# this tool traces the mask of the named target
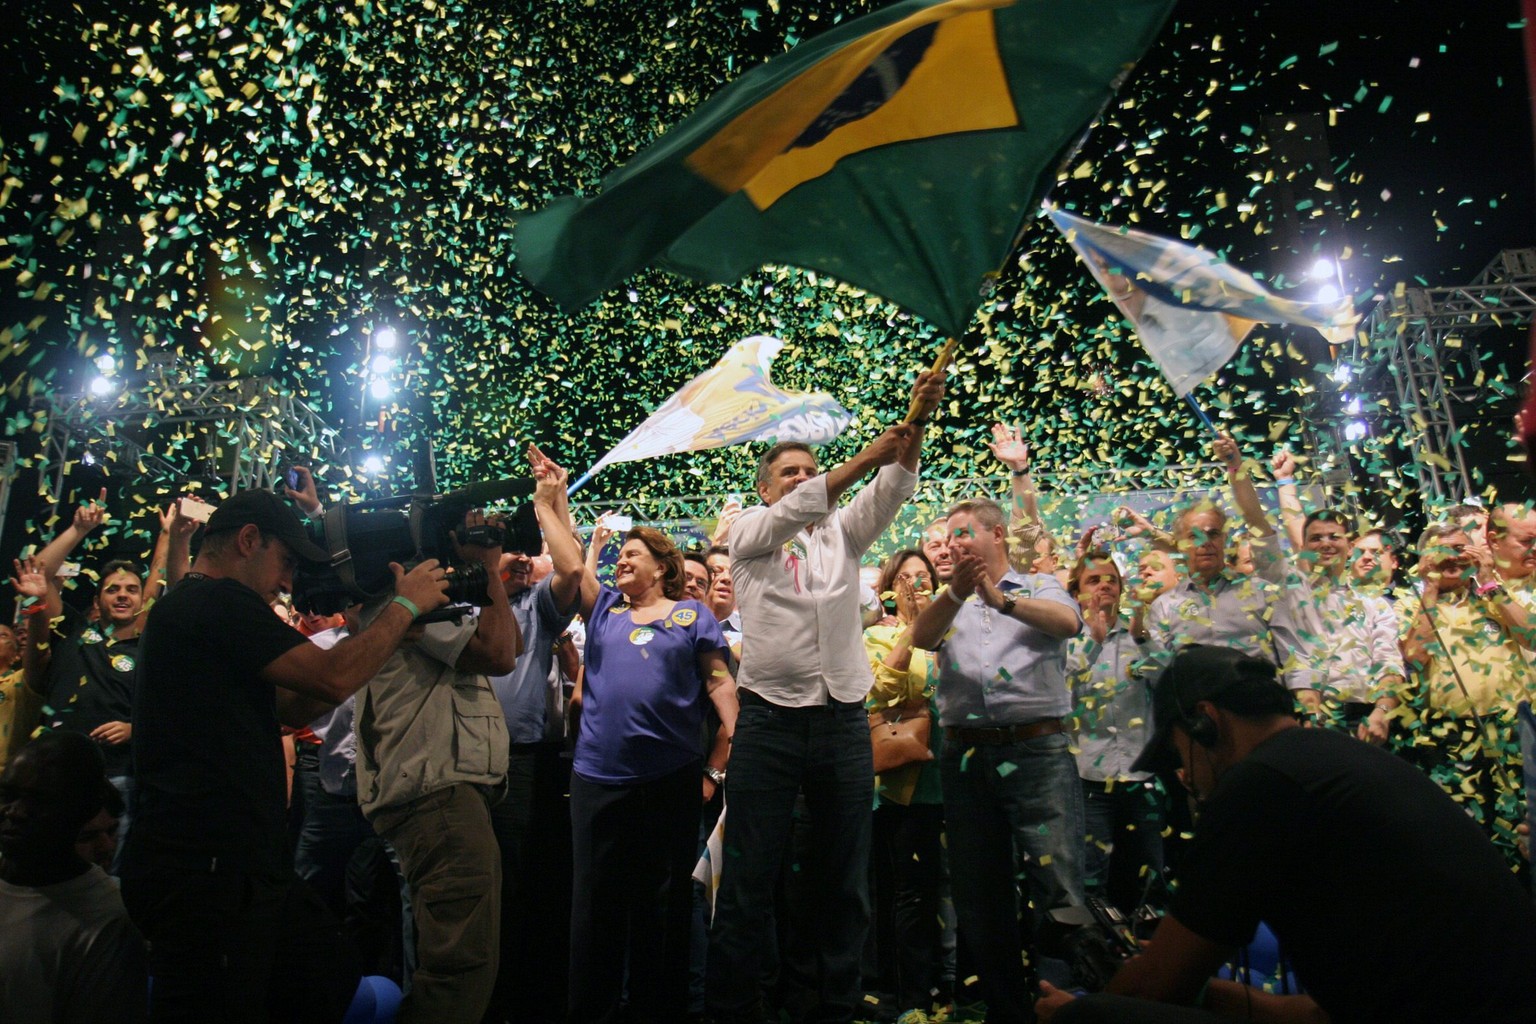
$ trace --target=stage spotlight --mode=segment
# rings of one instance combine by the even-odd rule
[[[99,397],[103,397],[112,393],[115,386],[111,380],[103,376],[98,376],[90,383],[90,390],[92,394]]]
[[[1330,259],[1320,258],[1313,265],[1310,272],[1310,277],[1315,280],[1325,280],[1334,279],[1336,272],[1335,265]]]
[[[1339,288],[1335,284],[1329,283],[1320,287],[1317,297],[1319,302],[1330,303],[1337,302],[1341,296]]]
[[[1362,400],[1358,397],[1346,396],[1345,410],[1348,414],[1355,415],[1359,415],[1362,410]]]
[[[1356,442],[1362,440],[1368,435],[1368,426],[1364,421],[1358,420],[1354,420],[1347,423],[1344,428],[1344,436],[1347,442]]]
[[[116,363],[113,357],[109,354],[103,354],[95,359],[95,365],[102,374],[109,375],[113,373],[116,369]]]
[[[396,360],[392,355],[382,354],[375,357],[371,364],[371,368],[374,373],[382,375],[390,372],[395,368]]]
[[[370,455],[365,459],[360,467],[364,473],[371,475],[378,475],[383,473],[385,469],[385,464],[383,459],[377,455]]]
[[[385,401],[391,398],[394,394],[394,390],[392,386],[388,381],[380,379],[373,382],[370,387],[370,392],[374,398],[381,401]]]
[[[1337,383],[1343,385],[1348,384],[1352,378],[1352,371],[1350,366],[1346,363],[1340,362],[1335,365],[1331,375],[1332,379]]]
[[[376,331],[373,339],[375,347],[382,350],[390,350],[394,348],[398,340],[397,330],[390,326],[383,326]]]

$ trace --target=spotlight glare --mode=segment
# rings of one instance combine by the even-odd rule
[[[366,473],[372,475],[377,475],[384,472],[385,466],[383,459],[377,455],[371,455],[366,458],[362,464],[361,469]]]
[[[1344,428],[1344,436],[1346,441],[1355,442],[1359,441],[1365,438],[1368,432],[1368,428],[1365,422],[1358,420],[1354,420],[1346,424]]]
[[[96,358],[95,365],[102,374],[111,374],[116,368],[116,363],[113,357],[109,354],[104,354]]]
[[[114,389],[114,385],[112,381],[107,378],[102,376],[98,376],[90,383],[90,390],[92,394],[99,397],[111,394]]]
[[[394,392],[390,383],[385,380],[376,380],[370,385],[370,390],[373,397],[381,401],[387,400],[393,396]]]
[[[371,364],[372,371],[376,374],[386,374],[390,372],[394,369],[396,361],[393,356],[385,354],[380,354],[374,358]]]
[[[384,350],[390,350],[394,348],[398,340],[397,330],[390,326],[384,326],[376,331],[374,335],[374,345],[378,348]]]
[[[1330,260],[1325,258],[1320,258],[1313,265],[1310,271],[1310,276],[1315,280],[1323,280],[1333,278],[1336,272],[1334,263]]]
[[[1329,283],[1323,285],[1318,292],[1318,300],[1325,303],[1330,303],[1338,301],[1341,293],[1336,285]]]

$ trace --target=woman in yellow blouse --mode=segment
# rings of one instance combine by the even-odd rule
[[[936,758],[942,742],[934,696],[937,674],[929,652],[913,649],[909,642],[910,625],[931,600],[936,576],[933,566],[920,550],[906,549],[894,553],[885,563],[876,589],[891,614],[865,631],[865,642],[876,680],[868,700],[873,732],[890,728],[885,722],[924,716],[929,722],[929,756],[885,771],[877,776],[872,851],[876,937],[883,985],[898,999],[899,1024],[925,1024],[936,999],[947,1004],[953,983],[953,953],[942,948],[941,901],[947,881],[942,860],[943,808]]]

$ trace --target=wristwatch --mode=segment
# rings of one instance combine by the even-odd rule
[[[1003,615],[1010,616],[1016,603],[1017,599],[1012,593],[1005,593],[1003,601],[1000,610]]]
[[[726,780],[726,771],[721,769],[706,765],[703,769],[703,774],[718,786],[724,784]]]

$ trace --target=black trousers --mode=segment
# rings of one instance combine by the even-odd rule
[[[1060,1008],[1053,1017],[1054,1024],[1215,1024],[1228,1019],[1196,1008],[1108,994],[1094,994],[1074,1000]]]
[[[245,1023],[291,1021],[333,1024],[345,1015],[362,977],[355,953],[339,922],[312,890],[293,875],[270,877],[234,872],[163,871],[146,876],[131,876],[122,880],[122,894],[129,913],[149,944],[150,1022]]]
[[[571,775],[573,871],[569,1005],[572,1024],[605,1024],[618,1018],[627,980],[628,1001],[624,1020],[638,1024],[681,1021],[687,1004],[692,883],[703,778],[699,761],[660,778],[632,785],[602,784]]]

